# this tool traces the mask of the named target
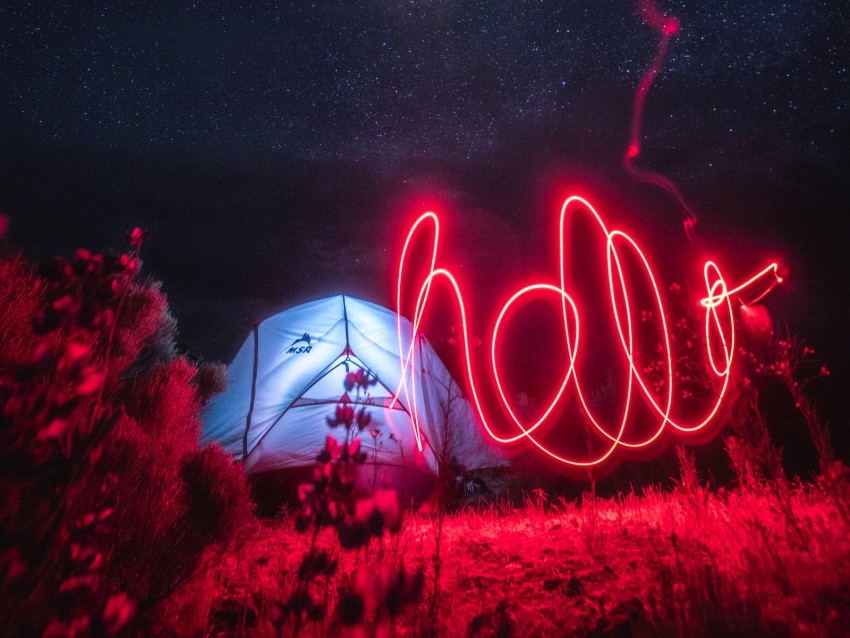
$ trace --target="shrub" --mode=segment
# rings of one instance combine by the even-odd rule
[[[199,406],[218,386],[215,372],[208,371],[198,380],[198,368],[175,352],[175,323],[157,283],[138,280],[139,256],[143,235],[138,228],[131,235],[132,252],[122,255],[98,255],[81,249],[70,259],[59,258],[38,271],[18,256],[0,257],[0,420],[0,547],[0,632],[4,635],[109,635],[156,626],[158,602],[199,571],[251,521],[251,508],[243,472],[217,447],[199,448]]]

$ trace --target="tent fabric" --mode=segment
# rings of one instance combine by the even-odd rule
[[[507,464],[486,439],[460,389],[425,338],[419,335],[416,345],[416,370],[408,373],[408,393],[398,392],[402,375],[399,353],[396,313],[377,305],[347,296],[340,295],[300,305],[266,319],[253,330],[227,369],[228,388],[209,402],[204,411],[203,441],[218,441],[226,451],[241,459],[248,474],[312,465],[328,434],[343,435],[330,429],[327,422],[341,401],[365,407],[373,420],[360,437],[370,464],[437,470],[436,458],[454,461],[470,470]],[[378,378],[366,391],[344,392],[345,374],[362,368]],[[419,416],[424,451],[418,452],[410,416],[415,408]],[[410,348],[411,324],[402,318],[402,348],[405,353]]]

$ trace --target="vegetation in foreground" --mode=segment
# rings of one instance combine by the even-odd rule
[[[144,634],[153,631],[161,604],[230,548],[253,517],[242,470],[217,446],[200,447],[200,406],[222,383],[219,367],[194,363],[177,352],[174,343],[176,326],[157,283],[139,277],[139,256],[143,235],[137,228],[130,236],[131,250],[125,254],[95,254],[81,249],[71,258],[60,258],[38,269],[0,244],[0,574],[0,635],[62,637]]]
[[[850,625],[850,497],[846,476],[806,485],[777,482],[716,492],[696,484],[682,485],[667,493],[653,488],[604,500],[588,493],[578,502],[549,500],[542,492],[533,493],[523,505],[468,507],[447,515],[443,521],[439,597],[431,617],[438,517],[425,511],[409,514],[399,535],[386,537],[368,553],[337,552],[339,575],[398,562],[425,569],[426,588],[420,601],[402,608],[396,617],[385,615],[351,628],[340,623],[336,591],[346,586],[345,576],[331,577],[317,589],[330,607],[324,617],[301,627],[301,635],[389,635],[520,636],[846,636]],[[168,624],[181,635],[269,636],[292,635],[294,625],[280,614],[298,580],[297,575],[309,538],[294,531],[293,517],[287,516],[260,523],[239,549],[169,601]],[[323,541],[332,545],[332,531]]]

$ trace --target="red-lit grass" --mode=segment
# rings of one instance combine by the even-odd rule
[[[0,366],[4,367],[19,363],[31,354],[32,338],[31,321],[40,303],[44,288],[44,282],[36,276],[33,266],[20,257],[13,257],[9,259],[0,259],[0,306],[3,310],[0,314]]]
[[[850,623],[850,525],[833,496],[817,485],[792,485],[776,482],[749,489],[716,492],[697,486],[664,492],[656,488],[611,499],[585,497],[580,504],[563,500],[551,504],[540,491],[520,507],[492,505],[450,514],[443,520],[441,594],[437,604],[436,634],[449,636],[650,635],[725,636],[780,635],[840,635]],[[292,519],[286,516],[263,524],[247,544],[174,597],[170,623],[177,632],[243,636],[276,635],[272,625],[276,601],[285,600],[295,583],[295,571],[310,539],[294,532]],[[341,553],[340,575],[368,562],[375,566],[401,554],[409,567],[426,566],[426,583],[432,583],[436,516],[411,512],[398,539],[368,554]],[[384,628],[398,635],[427,635],[431,628],[427,590],[425,597]],[[329,619],[301,630],[303,635],[346,634],[334,620],[333,607],[339,576],[328,585]]]

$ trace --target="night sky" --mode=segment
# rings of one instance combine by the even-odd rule
[[[844,327],[850,312],[848,211],[850,207],[850,5],[845,2],[663,1],[660,7],[683,25],[646,105],[640,166],[673,178],[697,214],[699,244],[691,244],[682,229],[683,211],[664,191],[631,179],[620,162],[626,148],[635,89],[659,41],[628,0],[582,2],[462,1],[373,2],[8,2],[0,6],[0,209],[10,215],[10,241],[36,259],[88,247],[121,247],[126,231],[139,224],[151,232],[143,254],[145,271],[162,280],[189,351],[208,359],[230,361],[254,322],[299,302],[342,291],[390,306],[398,234],[427,203],[445,212],[454,235],[453,258],[482,299],[501,299],[526,272],[555,272],[548,234],[564,194],[580,191],[642,238],[663,265],[663,278],[697,275],[697,258],[709,253],[740,275],[776,256],[789,268],[788,282],[767,301],[774,318],[811,343],[842,380],[850,350]]]

